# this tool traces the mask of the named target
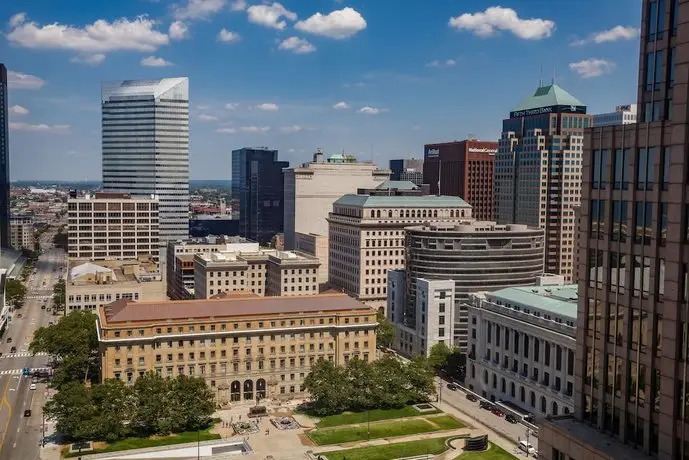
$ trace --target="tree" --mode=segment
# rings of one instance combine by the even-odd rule
[[[171,420],[171,428],[173,432],[192,431],[198,430],[208,425],[215,410],[214,394],[208,386],[203,378],[189,376],[181,374],[168,382],[168,407],[172,408],[169,413]]]
[[[56,363],[56,370],[51,381],[53,387],[58,388],[71,381],[97,380],[99,373],[99,358],[98,341],[96,329],[96,317],[93,313],[86,311],[75,311],[63,317],[55,324],[39,328],[35,333],[29,349],[32,353],[47,352]]]
[[[71,382],[64,385],[44,406],[44,412],[47,419],[56,421],[56,427],[57,431],[70,440],[87,440],[92,438],[93,430],[93,426],[92,421],[96,414],[96,409],[91,398],[90,390],[82,384],[78,382]]]
[[[16,279],[10,279],[6,281],[5,290],[5,297],[8,303],[17,308],[22,305],[27,292],[26,287],[22,283],[22,282]]]
[[[438,342],[432,346],[429,352],[428,359],[429,364],[434,368],[436,372],[446,368],[450,356],[453,352],[453,349],[443,342]]]
[[[349,382],[345,377],[344,368],[335,365],[332,361],[321,359],[312,367],[311,371],[304,380],[305,387],[310,392],[314,412],[318,415],[325,415],[343,412],[348,409],[348,399],[351,394],[351,390],[348,386]]]
[[[131,431],[129,422],[132,418],[134,406],[132,392],[122,380],[108,379],[101,384],[90,387],[90,398],[95,410],[91,425],[93,429],[91,434],[92,438],[111,442],[128,436]]]
[[[376,341],[378,346],[387,347],[391,347],[394,341],[395,333],[395,329],[394,325],[389,322],[382,312],[379,311],[377,314],[377,320],[378,324],[375,330],[376,336]]]
[[[66,306],[66,285],[64,279],[59,279],[55,284],[53,288],[53,305],[56,310],[64,310]]]
[[[434,377],[435,377],[433,369],[426,358],[422,356],[416,356],[404,367],[404,371],[406,383],[405,388],[407,392],[407,396],[410,401],[419,402],[427,402],[435,392]]]
[[[133,415],[132,424],[138,428],[146,431],[146,434],[159,433],[168,433],[173,430],[169,422],[169,411],[172,409],[167,400],[168,385],[169,379],[165,379],[157,373],[151,371],[141,376],[139,376],[132,387],[134,404],[136,408]]]

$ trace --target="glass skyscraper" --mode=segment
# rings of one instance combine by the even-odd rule
[[[166,78],[154,80],[132,80],[102,83],[102,159],[103,191],[108,192],[121,192],[133,195],[155,195],[159,197],[160,239],[162,249],[170,240],[188,239],[189,224],[189,78]],[[161,262],[164,261],[166,251],[161,249]]]
[[[244,148],[232,151],[232,198],[239,201],[239,231],[241,236],[263,244],[268,243],[274,235],[284,231],[284,178],[282,170],[289,167],[289,162],[283,161],[278,161],[278,151],[262,147],[260,148]]]
[[[8,86],[7,69],[4,64],[0,64],[0,247],[6,248],[10,246],[9,242],[10,238],[10,201],[9,152],[8,109]]]

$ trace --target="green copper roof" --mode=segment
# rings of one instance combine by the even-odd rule
[[[522,306],[528,306],[560,315],[572,320],[576,320],[577,314],[578,285],[553,286],[536,286],[516,287],[506,288],[488,293],[489,296],[495,299],[499,299],[505,302],[518,304]]]
[[[445,208],[449,207],[472,208],[469,204],[461,198],[453,196],[438,196],[434,195],[414,196],[376,196],[347,194],[335,201],[334,205],[354,206],[368,208],[388,207],[405,208]]]
[[[383,190],[387,189],[410,190],[415,190],[419,188],[417,185],[410,181],[394,181],[386,181],[378,185],[375,189],[383,189]]]
[[[512,111],[520,111],[559,105],[576,106],[584,106],[584,104],[566,91],[557,85],[553,84],[552,85],[539,87],[533,95],[528,98]]]

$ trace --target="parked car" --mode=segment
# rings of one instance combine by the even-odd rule
[[[447,386],[448,389],[454,391],[458,390],[459,388],[459,386],[454,383],[448,383]]]
[[[36,390],[37,386],[35,383],[31,383],[29,389],[32,390]]]
[[[41,308],[43,310],[47,309],[46,308],[46,305],[42,305]]]
[[[510,423],[516,424],[518,423],[518,419],[515,416],[511,414],[507,414],[505,417],[506,421],[507,421]]]
[[[470,393],[467,393],[466,395],[466,399],[470,400],[469,401],[475,402],[479,399],[476,396]]]
[[[504,417],[505,415],[505,413],[500,409],[496,407],[494,407],[491,411],[493,414],[499,417]]]
[[[12,346],[10,350],[10,353],[16,353],[17,349],[16,346]]]
[[[7,338],[7,343],[12,343],[12,338],[10,337]]]
[[[492,411],[494,406],[489,402],[487,401],[481,401],[480,404],[480,408],[487,410]]]
[[[30,417],[32,413],[31,409],[26,409],[24,412],[24,417]]]

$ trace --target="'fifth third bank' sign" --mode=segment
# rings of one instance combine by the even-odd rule
[[[586,114],[586,106],[564,105],[558,105],[552,106],[510,112],[510,118],[518,118],[537,115],[556,113]]]

